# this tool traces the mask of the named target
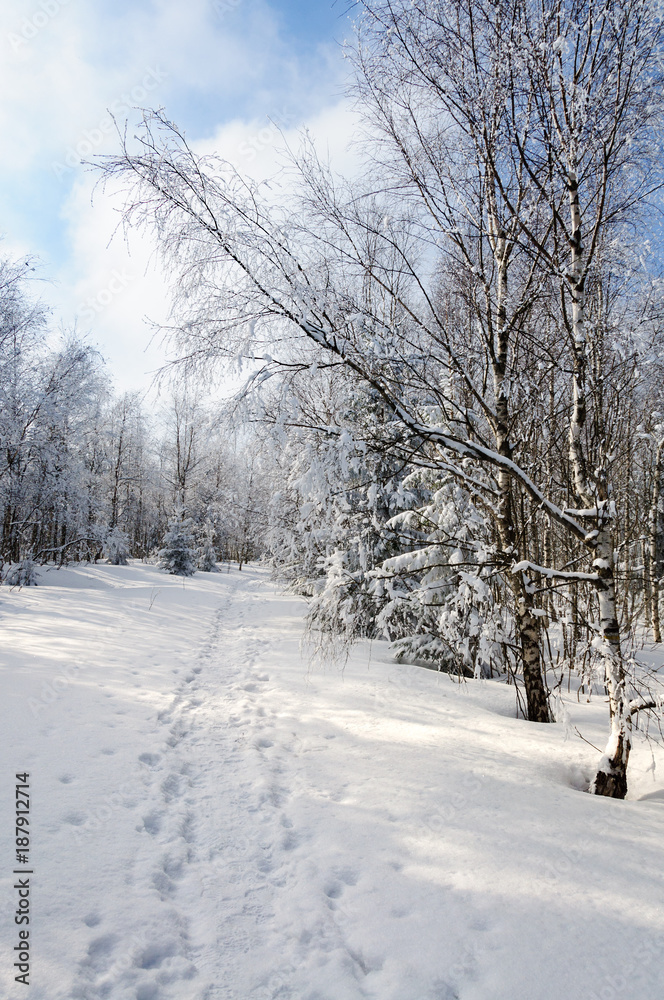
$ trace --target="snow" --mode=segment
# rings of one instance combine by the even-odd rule
[[[0,592],[3,772],[0,996],[36,1000],[505,1000],[611,999],[658,1000],[664,993],[664,784],[648,750],[638,743],[630,767],[630,798],[623,803],[582,794],[600,756],[586,743],[563,738],[572,725],[598,747],[606,742],[606,705],[567,700],[568,725],[540,726],[514,718],[514,690],[492,682],[460,684],[430,670],[392,663],[382,642],[358,647],[344,666],[312,666],[300,651],[304,602],[277,592],[264,571],[256,568],[177,579],[153,567],[136,564],[43,571],[39,587]],[[14,945],[13,774],[30,771],[32,858],[31,987],[14,984],[9,956]]]
[[[512,572],[532,572],[551,579],[575,580],[584,581],[597,581],[599,578],[597,573],[573,572],[560,571],[549,567],[545,567],[528,560],[523,560],[512,565]],[[601,560],[595,560],[592,565],[597,567]]]

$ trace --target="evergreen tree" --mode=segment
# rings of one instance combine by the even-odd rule
[[[216,569],[217,553],[214,546],[214,526],[207,520],[199,534],[198,555],[197,564],[198,569],[204,572],[211,572]]]
[[[173,575],[190,576],[195,573],[197,557],[193,522],[191,518],[184,519],[179,512],[170,519],[168,529],[163,539],[163,546],[159,553],[160,567]]]

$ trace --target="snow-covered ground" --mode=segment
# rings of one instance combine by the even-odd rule
[[[40,587],[0,593],[2,750],[0,996],[33,1000],[473,1000],[661,1000],[664,992],[664,759],[653,774],[649,749],[634,752],[629,802],[596,799],[580,791],[599,755],[579,739],[565,741],[562,725],[538,726],[515,719],[513,690],[494,683],[456,685],[445,675],[392,663],[382,643],[358,648],[344,667],[310,667],[299,650],[304,603],[276,591],[263,570],[198,575],[185,581],[137,563],[128,567],[90,566],[43,573]],[[13,947],[19,943],[14,918],[14,773],[31,772],[31,986],[14,983]],[[590,705],[571,705],[572,722],[598,747],[605,741],[606,709],[599,699]]]

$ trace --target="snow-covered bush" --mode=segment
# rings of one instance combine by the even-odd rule
[[[27,557],[19,562],[11,564],[4,572],[2,576],[2,582],[11,587],[37,586],[39,575],[35,563],[32,558]]]
[[[204,572],[211,572],[216,570],[217,554],[213,543],[214,539],[214,528],[208,520],[199,532],[198,539],[197,562],[197,568]]]
[[[196,571],[197,553],[195,539],[194,525],[191,518],[184,519],[176,514],[169,522],[169,527],[163,539],[163,546],[158,554],[160,567],[171,575],[192,576]]]
[[[127,560],[130,554],[129,543],[125,532],[116,527],[108,531],[104,543],[104,555],[108,562],[113,565],[127,565]]]

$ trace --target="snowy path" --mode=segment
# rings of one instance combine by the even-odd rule
[[[574,790],[596,758],[585,744],[563,742],[561,728],[530,726],[511,717],[512,693],[495,685],[455,687],[445,676],[389,663],[383,649],[359,650],[345,668],[309,669],[298,651],[303,602],[276,594],[262,571],[197,576],[185,585],[138,564],[127,568],[100,567],[50,574],[43,587],[0,595],[4,649],[0,667],[5,697],[2,750],[6,776],[23,767],[31,771],[35,878],[32,981],[29,992],[13,983],[9,961],[0,966],[0,996],[47,1000],[556,1000],[560,998],[658,1000],[664,995],[664,798],[643,754],[636,756],[633,786],[640,802],[599,802]],[[5,956],[13,944],[11,877],[2,870],[1,939]],[[579,706],[584,726],[603,725],[603,706]],[[2,857],[12,857],[7,826],[1,832]]]
[[[353,844],[361,843],[361,854],[345,853],[343,817],[330,814],[327,803],[355,804],[348,787],[371,782],[371,754],[344,761],[355,777],[333,765],[331,786],[321,787],[320,757],[339,736],[336,725],[302,725],[300,699],[288,710],[288,691],[273,683],[264,666],[268,648],[278,642],[280,659],[291,659],[307,689],[306,668],[297,649],[300,602],[272,598],[272,614],[266,614],[266,597],[245,589],[232,592],[218,613],[207,643],[182,680],[170,706],[159,713],[152,746],[158,748],[137,757],[144,769],[140,820],[145,836],[132,866],[131,891],[151,900],[150,915],[123,937],[94,933],[70,995],[75,998],[101,997],[106,984],[128,988],[127,995],[143,1000],[169,995],[217,998],[328,997],[338,999],[395,995],[392,969],[384,993],[367,982],[383,968],[386,948],[372,939],[376,921],[368,919],[369,946],[366,950],[344,906],[344,896],[358,885],[366,867],[374,869],[368,888],[376,896],[376,868],[384,885],[403,868],[398,848],[376,861],[370,827],[353,832]],[[425,996],[447,998],[456,994],[436,979]],[[386,924],[410,915],[398,907],[380,917]],[[416,960],[405,972],[411,984],[419,979]],[[412,942],[413,948],[421,946],[421,928]],[[317,983],[328,986],[324,993],[312,989]],[[145,945],[135,948],[137,936]]]

